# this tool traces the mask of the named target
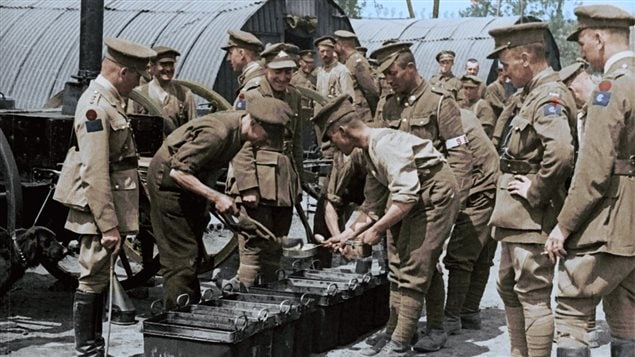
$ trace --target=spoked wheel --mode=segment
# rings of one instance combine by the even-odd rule
[[[20,176],[13,154],[7,139],[2,130],[0,130],[0,219],[3,227],[10,233],[21,226],[22,206],[22,190]]]

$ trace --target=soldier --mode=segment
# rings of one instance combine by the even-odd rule
[[[244,104],[244,94],[241,98],[240,94],[244,92],[246,88],[259,84],[263,77],[264,71],[259,61],[260,57],[259,53],[264,49],[262,42],[252,34],[248,32],[237,30],[228,30],[229,38],[228,43],[221,48],[227,52],[227,60],[230,64],[234,73],[238,76],[238,83],[239,87],[236,92],[236,99],[234,103],[235,109],[245,109]]]
[[[200,287],[197,275],[197,270],[204,252],[202,238],[209,219],[209,202],[213,203],[216,211],[235,215],[238,211],[233,199],[203,184],[219,173],[240,150],[245,142],[257,145],[267,142],[270,133],[272,138],[280,135],[292,114],[288,104],[273,98],[254,98],[249,104],[247,112],[236,111],[213,113],[178,128],[166,139],[151,161],[148,173],[148,186],[152,205],[151,216],[154,235],[159,251],[164,281],[164,307],[169,310],[178,306],[177,299],[181,294],[187,294],[192,302],[200,300]]]
[[[463,89],[463,99],[459,101],[460,107],[471,111],[476,115],[480,122],[488,137],[491,138],[496,121],[496,117],[492,108],[488,102],[480,97],[479,92],[482,82],[479,78],[473,75],[465,75],[461,78]]]
[[[93,81],[79,99],[75,114],[74,129],[82,165],[76,174],[65,175],[64,169],[56,190],[56,196],[73,187],[75,182],[80,182],[76,196],[81,199],[69,210],[65,228],[79,235],[80,248],[79,261],[80,272],[79,285],[74,295],[73,313],[76,355],[84,356],[104,356],[104,341],[102,334],[103,293],[110,284],[110,267],[118,253],[122,242],[121,236],[138,231],[139,219],[138,204],[139,186],[137,168],[137,154],[132,132],[125,111],[126,102],[124,98],[137,86],[141,77],[147,75],[147,63],[156,53],[149,48],[126,40],[107,37],[104,41],[107,48],[101,67],[100,75]]]
[[[373,118],[379,98],[379,92],[374,80],[373,73],[368,60],[356,50],[357,37],[354,33],[344,30],[339,30],[334,33],[336,40],[335,49],[339,56],[340,60],[344,62],[346,67],[351,74],[353,80],[355,92],[354,100],[354,104],[359,115],[365,122],[371,122]]]
[[[295,61],[284,50],[285,44],[276,44],[261,54],[266,59],[265,78],[257,85],[244,90],[246,101],[256,97],[273,97],[287,102],[293,112],[282,136],[272,139],[270,144],[256,147],[247,143],[232,161],[233,172],[228,175],[228,193],[236,198],[246,209],[248,216],[260,222],[277,237],[287,236],[290,229],[294,205],[301,196],[300,174],[302,167],[302,122],[299,117],[301,105],[301,95],[294,87],[289,85],[293,71],[296,66]],[[279,244],[259,237],[239,234],[240,263],[238,277],[240,283],[246,287],[252,286],[259,275],[266,281],[276,280],[282,249]]]
[[[496,80],[487,86],[483,98],[489,102],[492,107],[497,118],[499,118],[502,112],[508,101],[509,96],[513,93],[513,89],[507,82],[509,78],[505,74],[503,70],[502,66],[499,62],[497,72],[498,75]]]
[[[578,21],[577,29],[567,40],[578,42],[583,56],[595,68],[604,70],[603,79],[594,90],[588,105],[584,144],[581,149],[570,189],[556,225],[544,247],[552,261],[560,256],[556,313],[558,337],[558,355],[575,356],[591,356],[587,344],[588,321],[592,319],[598,302],[602,301],[611,336],[611,356],[635,356],[635,298],[635,251],[633,242],[634,232],[632,222],[634,216],[635,182],[633,178],[635,171],[635,115],[632,108],[635,104],[635,54],[629,49],[629,27],[635,25],[635,18],[628,12],[612,5],[592,5],[575,8]]]
[[[465,74],[463,75],[469,75],[477,77],[480,70],[480,66],[478,60],[474,58],[470,58],[466,61],[465,68]],[[479,84],[478,92],[479,98],[483,98],[485,93],[486,88],[486,84],[485,83],[481,81]],[[464,98],[459,98],[462,99]]]
[[[347,240],[356,238],[366,244],[375,245],[389,228],[393,234],[388,239],[388,251],[390,271],[390,316],[382,339],[374,345],[361,351],[362,355],[399,356],[405,355],[410,349],[422,308],[423,298],[430,286],[430,281],[445,240],[449,233],[459,208],[456,181],[442,154],[435,149],[431,141],[407,133],[386,128],[370,128],[361,119],[355,111],[349,96],[345,95],[328,104],[319,112],[314,120],[324,128],[323,140],[329,140],[347,156],[356,148],[362,148],[366,162],[367,172],[364,194],[365,198],[357,220],[340,234],[326,242],[330,245],[343,247]]]
[[[316,80],[314,73],[315,68],[314,61],[314,52],[311,50],[303,50],[299,52],[298,65],[298,70],[294,74],[291,80],[291,84],[294,86],[300,86],[315,90]]]
[[[165,117],[169,119],[164,128],[164,135],[169,135],[173,130],[196,117],[196,104],[191,90],[183,86],[173,82],[177,58],[181,54],[176,50],[163,46],[159,46],[152,49],[157,53],[157,57],[151,60],[153,79],[147,84],[140,86],[138,90],[154,101],[157,106],[163,109]],[[139,105],[135,105],[135,112],[140,113],[146,113],[147,111]]]
[[[461,89],[461,81],[452,73],[452,69],[456,55],[452,50],[443,50],[437,54],[435,58],[439,66],[439,73],[433,75],[430,79],[430,84],[433,86],[444,89],[453,93],[453,94],[456,99]]]
[[[411,43],[395,43],[380,48],[374,52],[380,63],[379,71],[385,73],[387,82],[391,85],[393,92],[381,100],[378,106],[376,120],[381,121],[393,128],[409,132],[421,138],[431,140],[437,150],[443,153],[456,177],[460,187],[459,196],[461,208],[465,207],[472,180],[472,156],[467,145],[467,140],[461,123],[459,107],[450,92],[432,86],[419,76],[413,54],[409,49]],[[427,324],[427,332],[413,347],[420,351],[436,351],[443,347],[447,339],[443,324],[444,319],[443,310],[444,298],[442,274],[440,270],[435,269],[432,278],[432,287],[426,296]]]
[[[480,302],[488,280],[497,244],[491,237],[488,223],[494,207],[494,200],[496,192],[496,184],[499,172],[499,162],[496,150],[483,129],[479,120],[472,112],[461,108],[461,119],[468,141],[468,145],[474,161],[472,173],[473,183],[470,189],[466,208],[459,213],[448,244],[444,264],[449,272],[447,295],[447,300],[445,308],[445,329],[448,334],[456,333],[461,329],[480,329],[481,325],[480,312]]]
[[[576,111],[573,98],[556,73],[549,67],[545,55],[544,39],[547,23],[535,22],[494,29],[489,32],[495,41],[495,49],[487,57],[492,59],[498,58],[515,87],[523,88],[517,113],[510,121],[511,130],[504,138],[500,166],[502,173],[498,181],[495,208],[490,222],[494,229],[494,239],[501,241],[502,249],[497,288],[504,303],[512,356],[551,356],[554,326],[550,303],[554,266],[542,252],[547,232],[552,229],[565,196],[565,183],[572,170],[574,154],[573,136]]]
[[[319,93],[326,98],[334,98],[344,94],[349,94],[353,98],[355,94],[353,79],[350,72],[347,70],[346,66],[339,62],[335,57],[335,44],[336,40],[331,36],[324,36],[315,40],[314,44],[317,49],[323,65],[317,68],[317,79],[316,88]]]
[[[580,150],[583,143],[584,129],[587,111],[587,104],[591,97],[592,92],[595,88],[595,84],[590,74],[586,70],[589,64],[584,59],[578,58],[575,63],[564,68],[559,73],[560,79],[570,90],[575,100],[578,109],[577,118],[578,150]]]

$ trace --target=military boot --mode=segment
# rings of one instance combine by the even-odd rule
[[[481,321],[480,312],[480,311],[464,314],[462,313],[460,318],[461,320],[461,328],[463,329],[476,330],[480,330],[482,325]]]
[[[510,341],[511,355],[513,357],[523,357],[528,355],[527,342],[525,332],[525,321],[523,309],[522,307],[513,307],[505,306],[505,313]]]
[[[617,338],[612,338],[611,343],[611,357],[631,357],[635,356],[635,341],[626,340]]]
[[[447,341],[447,336],[446,332],[442,329],[430,329],[419,339],[413,347],[414,350],[420,352],[433,352],[438,351],[446,345]]]
[[[360,354],[364,356],[373,356],[375,355],[383,357],[399,357],[408,355],[412,348],[409,344],[396,341],[390,340],[380,349],[364,349],[360,351]]]
[[[444,326],[446,333],[450,335],[459,333],[462,327],[461,314],[461,310],[468,290],[470,286],[470,278],[471,272],[457,269],[453,269],[449,271],[449,275],[447,297],[445,309],[445,319]]]
[[[101,330],[102,320],[97,321],[98,315],[97,309],[103,309],[103,298],[102,294],[98,294],[88,293],[77,290],[75,294],[73,306],[73,314],[76,355],[84,357],[92,356],[96,356],[100,357],[104,355],[104,342],[101,336]],[[99,336],[96,335],[99,331]]]

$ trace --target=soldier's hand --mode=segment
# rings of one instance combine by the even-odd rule
[[[364,243],[370,245],[374,245],[380,242],[381,236],[380,232],[379,232],[372,227],[367,230],[359,235],[358,239],[362,241]]]
[[[100,244],[104,247],[114,255],[117,256],[120,248],[121,237],[117,227],[114,228],[102,233]]]
[[[531,185],[531,180],[527,177],[523,175],[515,175],[513,180],[508,183],[507,187],[508,191],[512,194],[518,195],[526,199],[527,199],[527,193]]]
[[[233,199],[226,195],[220,193],[214,201],[215,207],[216,210],[221,213],[229,213],[235,216],[237,215],[239,211]]]
[[[564,247],[564,243],[566,240],[569,232],[563,232],[557,224],[556,227],[552,230],[546,243],[545,244],[545,249],[543,253],[548,255],[551,262],[555,263],[555,262],[558,257],[563,258],[567,253]]]
[[[251,208],[255,208],[258,205],[259,201],[259,193],[257,188],[253,188],[247,190],[242,193],[242,201],[244,205]]]

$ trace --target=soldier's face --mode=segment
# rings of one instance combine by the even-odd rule
[[[313,62],[309,62],[302,60],[299,61],[300,67],[300,68],[303,72],[308,74],[312,72],[314,70],[314,66],[315,67]]]
[[[519,88],[523,87],[532,79],[533,75],[529,69],[529,64],[527,59],[524,59],[520,51],[516,49],[505,49],[499,56],[499,61],[503,66],[503,70],[506,76],[509,77],[514,87]]]
[[[439,62],[440,73],[444,74],[449,73],[452,71],[452,67],[454,63],[454,61],[449,59],[445,59],[440,61]]]
[[[598,31],[591,29],[583,29],[579,34],[578,39],[578,43],[580,47],[580,51],[583,58],[587,60],[593,67],[599,69],[604,66],[603,60],[601,54],[603,48],[603,44],[600,37]]]
[[[411,68],[410,64],[403,68],[395,61],[388,70],[384,71],[386,81],[390,86],[392,90],[396,93],[408,93],[414,88],[416,84],[416,80],[417,76],[416,69]]]
[[[331,143],[335,145],[340,151],[346,155],[350,155],[354,148],[355,148],[352,144],[351,138],[347,135],[342,127],[337,127],[329,129],[329,135]]]
[[[268,81],[272,87],[274,91],[278,91],[279,92],[284,91],[287,89],[292,77],[293,73],[293,69],[291,68],[275,69],[267,68],[265,74]]]
[[[128,96],[133,89],[138,86],[140,81],[141,75],[138,71],[125,67],[120,72],[120,82],[118,87],[117,85],[117,89],[120,95],[124,96]]]
[[[580,108],[589,101],[590,97],[595,85],[590,76],[587,72],[581,72],[569,83],[568,88],[572,92],[577,106]]]
[[[469,100],[473,100],[478,98],[479,96],[479,87],[469,86],[471,87],[463,87],[464,93],[467,99]]]
[[[230,64],[234,73],[241,73],[243,68],[243,57],[241,49],[240,49],[236,47],[233,47],[228,49],[227,53],[227,57],[226,59]]]
[[[246,134],[246,140],[251,142],[255,147],[260,146],[268,142],[269,138],[268,139],[268,134],[264,128],[259,123],[254,120],[250,117],[250,124]]]
[[[466,73],[470,75],[477,75],[479,71],[479,65],[478,63],[468,62],[466,64]]]
[[[318,49],[320,57],[323,63],[328,64],[332,63],[334,59],[334,50],[332,47],[328,46],[319,46]]]
[[[158,61],[153,67],[152,73],[161,83],[166,83],[172,80],[174,76],[175,68],[175,62],[171,61]]]

